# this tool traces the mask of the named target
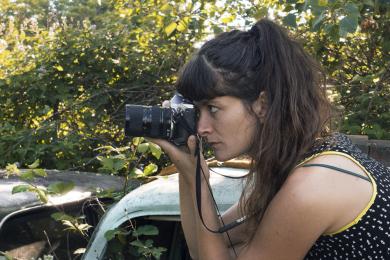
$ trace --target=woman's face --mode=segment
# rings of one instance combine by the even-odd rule
[[[200,113],[198,124],[198,134],[202,136],[211,146],[213,148],[216,159],[220,161],[225,161],[236,157],[243,154],[247,153],[252,143],[253,137],[255,133],[256,125],[256,119],[254,115],[248,111],[240,99],[232,96],[223,96],[208,100],[196,103]]]

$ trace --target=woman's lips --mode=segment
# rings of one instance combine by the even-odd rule
[[[220,142],[209,142],[210,146],[214,148],[220,144]]]

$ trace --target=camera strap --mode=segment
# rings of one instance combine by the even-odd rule
[[[208,181],[206,181],[207,187],[211,197],[219,219],[221,221],[222,227],[216,230],[213,230],[207,226],[203,218],[202,211],[202,201],[201,197],[202,191],[202,180],[201,182],[202,174],[205,179],[205,175],[201,166],[201,151],[200,147],[201,143],[201,138],[197,135],[196,141],[196,145],[195,152],[194,156],[196,157],[196,172],[195,176],[196,180],[196,199],[199,217],[203,225],[208,231],[212,233],[221,234],[226,233],[228,239],[231,247],[237,257],[237,254],[232,243],[229,233],[227,231],[241,224],[247,220],[247,217],[245,216],[230,223],[226,224],[224,222],[221,215],[210,185]],[[191,128],[189,123],[183,117],[179,117],[184,128],[190,133],[196,135],[196,130]]]
[[[241,224],[247,220],[247,217],[245,216],[230,223],[225,224],[219,211],[218,206],[214,197],[212,191],[211,187],[208,181],[206,181],[208,189],[210,193],[212,199],[220,221],[223,226],[216,230],[213,230],[206,225],[202,215],[202,201],[201,197],[202,191],[202,174],[205,179],[205,175],[201,166],[201,159],[200,139],[199,136],[196,140],[196,147],[194,156],[196,157],[196,198],[199,217],[204,227],[210,232],[219,234],[226,233],[227,236],[230,243],[230,245],[234,252],[237,257],[237,255],[229,235],[228,231],[233,228]]]

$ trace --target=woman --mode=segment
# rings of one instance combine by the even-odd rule
[[[324,76],[319,66],[308,55],[297,42],[289,38],[279,26],[268,20],[260,20],[248,31],[234,31],[223,33],[205,44],[184,67],[177,83],[177,89],[185,97],[193,101],[199,111],[198,134],[210,144],[217,160],[225,161],[241,155],[248,155],[253,161],[241,199],[222,216],[223,223],[228,223],[246,216],[247,221],[223,234],[214,233],[206,229],[199,217],[195,192],[195,172],[197,160],[194,156],[196,144],[195,135],[188,138],[188,150],[181,149],[164,140],[155,140],[166,152],[179,171],[179,180],[182,224],[191,256],[195,259],[361,259],[390,259],[389,170],[356,149],[345,136],[338,134],[329,134],[326,128],[330,109],[324,93]],[[201,209],[204,222],[210,229],[216,230],[222,225],[206,187],[210,173],[202,157],[201,166],[204,173],[202,180]]]

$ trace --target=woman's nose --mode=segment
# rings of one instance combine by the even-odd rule
[[[197,131],[200,136],[205,136],[209,135],[212,131],[212,127],[209,121],[209,120],[205,114],[206,113],[200,113],[197,125]]]

